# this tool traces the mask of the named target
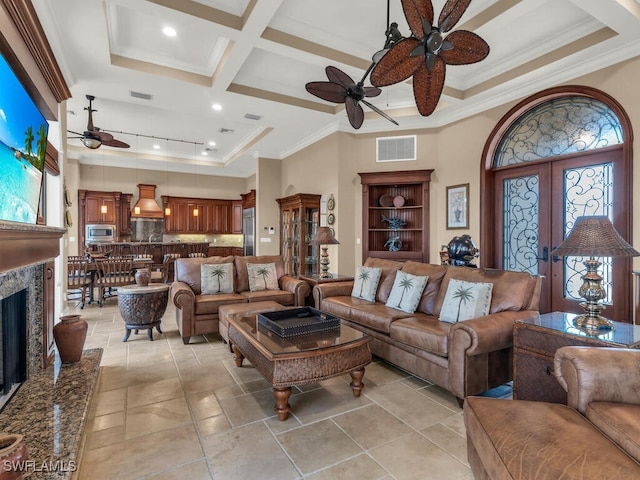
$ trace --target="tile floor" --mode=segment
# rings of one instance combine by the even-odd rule
[[[246,362],[242,369],[235,366],[233,355],[217,334],[193,337],[190,345],[184,345],[178,333],[171,304],[162,320],[163,334],[154,333],[154,341],[150,343],[144,330],[123,344],[124,328],[115,299],[108,299],[103,308],[88,304],[81,312],[90,325],[85,348],[104,348],[100,380],[90,408],[79,478],[95,480],[104,479],[217,479],[398,479],[473,479],[466,457],[466,444],[462,412],[451,394],[376,359],[366,370],[361,398],[352,397],[348,375],[320,383],[295,388],[290,399],[293,414],[283,423],[274,415],[274,401],[269,384]],[[72,302],[68,309],[78,308]]]

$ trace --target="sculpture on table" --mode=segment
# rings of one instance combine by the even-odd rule
[[[394,234],[385,242],[384,247],[388,248],[389,252],[396,252],[401,250],[402,246],[402,242],[398,234]],[[401,229],[407,225],[407,222],[397,217],[393,217],[389,218],[382,215],[382,221],[389,224],[389,228],[393,230],[397,230]]]
[[[468,233],[463,235],[454,237],[447,246],[449,261],[449,265],[473,267],[477,267],[472,262],[478,255],[479,251]]]

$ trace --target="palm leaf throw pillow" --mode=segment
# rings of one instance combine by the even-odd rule
[[[254,264],[248,263],[247,267],[250,291],[252,292],[264,290],[278,290],[279,287],[275,263],[259,264]]]
[[[493,283],[468,282],[451,278],[449,282],[439,319],[442,321],[453,323],[480,317],[488,314],[491,302]]]
[[[201,264],[201,290],[202,294],[212,294],[233,293],[233,263],[225,263],[223,264]]]
[[[428,276],[418,276],[406,273],[401,270],[397,272],[391,292],[385,306],[398,309],[407,313],[413,314],[417,308],[423,292],[428,280]]]
[[[359,266],[357,269],[351,296],[374,302],[377,288],[381,275],[383,269],[376,267],[369,267]]]

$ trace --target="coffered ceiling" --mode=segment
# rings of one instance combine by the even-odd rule
[[[85,163],[245,177],[255,174],[255,157],[281,159],[335,131],[358,133],[383,132],[391,136],[398,131],[440,126],[633,57],[640,53],[640,0],[474,0],[454,30],[467,29],[479,34],[492,48],[488,57],[478,64],[447,67],[445,88],[436,111],[428,118],[418,115],[410,82],[384,87],[382,95],[368,100],[398,121],[399,127],[364,107],[366,114],[362,129],[353,130],[343,109],[307,93],[305,83],[326,80],[324,68],[333,64],[358,81],[371,63],[371,55],[382,48],[385,39],[387,0],[32,0],[73,97],[67,101],[67,129],[82,133],[87,126],[86,94],[95,95],[94,124],[132,146],[128,149],[105,147],[90,151],[75,138],[68,141],[69,156]],[[390,0],[390,16],[405,37],[410,34],[399,0]],[[445,0],[432,0],[437,17]],[[173,38],[162,33],[167,25],[177,32]],[[223,108],[218,111],[211,107],[216,103]]]

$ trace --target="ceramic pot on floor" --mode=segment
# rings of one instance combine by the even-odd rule
[[[18,434],[4,434],[0,436],[0,480],[18,480],[23,478],[23,474],[27,466],[25,462],[28,460],[28,452],[26,443],[23,440],[23,436]]]
[[[66,315],[60,317],[61,322],[55,325],[53,329],[54,338],[62,363],[74,363],[80,360],[86,337],[88,326],[87,322],[81,319],[81,315]]]

